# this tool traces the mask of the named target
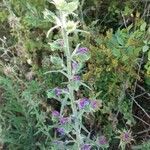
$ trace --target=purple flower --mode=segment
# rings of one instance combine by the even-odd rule
[[[62,89],[58,88],[55,88],[55,94],[56,96],[60,96],[62,93]]]
[[[53,112],[52,110],[52,116],[55,117],[59,117],[60,113],[58,111],[54,110]]]
[[[62,128],[57,128],[57,132],[61,134],[62,135],[66,134],[65,133],[64,129]]]
[[[97,108],[98,103],[96,102],[98,101],[94,100],[92,101],[91,102],[92,108],[95,108],[93,109]]]
[[[65,124],[69,121],[68,117],[62,117],[61,119],[60,117],[60,122],[61,124]]]
[[[99,144],[104,145],[108,144],[107,143],[106,137],[104,136],[100,136],[99,139]]]
[[[133,139],[130,131],[126,131],[122,132],[120,136],[121,140],[127,143],[130,143]]]
[[[74,81],[80,81],[81,79],[81,77],[77,75],[76,74],[73,78]]]
[[[73,62],[72,63],[72,69],[75,70],[77,69],[78,65],[79,64],[75,61]]]
[[[63,39],[58,39],[60,40],[57,40],[59,46],[64,46],[64,42]]]
[[[82,98],[81,100],[80,98],[78,105],[80,109],[82,109],[90,104],[90,100],[86,98]]]
[[[81,149],[82,150],[90,150],[91,148],[92,147],[88,144],[84,144]]]
[[[130,137],[129,133],[127,132],[125,133],[124,134],[124,138],[127,139]]]
[[[88,48],[84,47],[80,48],[75,52],[78,54],[84,54],[88,52],[90,50]]]

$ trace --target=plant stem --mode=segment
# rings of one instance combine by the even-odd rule
[[[69,38],[67,33],[66,24],[66,18],[65,14],[62,13],[64,12],[60,12],[61,22],[62,23],[61,30],[63,38],[64,44],[64,48],[67,59],[67,72],[68,76],[69,86],[68,85],[69,92],[71,103],[71,105],[73,116],[75,116],[76,120],[75,121],[75,125],[76,137],[78,148],[79,150],[80,148],[80,147],[82,143],[82,139],[80,133],[80,121],[78,117],[77,119],[78,114],[77,107],[75,103],[74,91],[70,84],[71,81],[73,77],[72,70],[72,64],[71,55],[69,43]]]

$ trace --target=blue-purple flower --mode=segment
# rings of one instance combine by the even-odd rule
[[[133,139],[130,131],[123,131],[125,132],[121,132],[120,137],[122,141],[126,143],[130,143]]]
[[[62,89],[58,88],[54,88],[56,89],[53,91],[55,91],[55,95],[58,96],[60,96],[62,93]]]
[[[82,150],[90,150],[91,148],[92,147],[88,144],[84,144],[81,149]]]
[[[90,105],[90,100],[87,98],[83,98],[79,100],[78,105],[80,109],[82,109],[89,105]]]
[[[85,47],[80,47],[82,48],[77,48],[79,49],[75,52],[78,54],[85,54],[89,52],[89,49]]]
[[[55,117],[59,117],[60,115],[61,114],[57,111],[56,110],[52,111],[52,116]]]
[[[64,129],[62,128],[57,128],[57,132],[61,134],[62,135],[66,134],[65,133]]]
[[[106,145],[107,144],[107,140],[105,136],[100,136],[99,139],[99,141],[98,141],[100,145]]]
[[[64,124],[68,123],[69,119],[68,117],[61,117],[60,119],[60,123],[63,124]]]
[[[73,78],[74,81],[80,81],[81,79],[82,78],[78,75],[75,75]]]
[[[100,108],[102,105],[100,100],[91,100],[91,104],[92,108],[96,110]]]
[[[72,69],[75,70],[76,70],[79,64],[75,61],[73,62],[72,63]]]

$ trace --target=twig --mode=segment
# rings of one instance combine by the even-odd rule
[[[144,55],[144,54],[143,52],[141,60],[139,64],[139,68],[137,73],[138,77],[139,75],[143,61]],[[137,84],[138,79],[136,77],[135,85],[133,95],[134,98],[135,95]]]
[[[150,92],[149,94],[143,87],[138,84],[137,83],[137,87],[139,87],[142,91],[146,92],[147,95],[150,96]]]
[[[121,11],[121,16],[122,16],[125,27],[127,28],[127,26],[125,18],[122,12]]]
[[[147,92],[143,92],[145,93],[142,93],[134,97],[135,98],[141,97],[142,96],[146,94],[147,94]]]
[[[133,115],[133,116],[147,125],[150,126],[150,124],[146,122],[142,119],[135,115]]]
[[[150,117],[143,107],[141,107],[139,103],[132,97],[131,98],[134,102],[146,115],[150,120]]]
[[[146,132],[149,132],[150,130],[150,128],[147,129],[142,131],[141,131],[136,134],[139,134],[137,135],[142,134]]]

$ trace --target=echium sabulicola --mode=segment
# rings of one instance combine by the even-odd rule
[[[85,149],[90,150],[92,146],[97,146],[97,144],[93,145],[94,141],[89,138],[87,140],[87,134],[89,135],[90,133],[83,124],[82,120],[84,114],[88,112],[92,112],[98,108],[99,104],[95,99],[93,100],[89,98],[83,97],[76,100],[75,91],[78,91],[81,85],[86,87],[90,89],[90,87],[85,84],[81,79],[81,69],[83,65],[90,57],[90,51],[86,46],[81,47],[78,43],[75,49],[72,48],[69,39],[75,31],[77,31],[78,22],[75,22],[68,17],[76,15],[75,12],[77,9],[79,4],[78,0],[73,0],[72,2],[68,2],[64,0],[52,0],[51,3],[55,5],[58,12],[54,13],[46,9],[43,13],[44,13],[44,18],[56,25],[50,29],[47,33],[47,38],[53,30],[57,28],[60,32],[59,39],[50,42],[50,47],[52,51],[56,51],[55,55],[51,55],[51,61],[56,69],[46,72],[49,73],[60,73],[64,75],[67,79],[67,83],[66,87],[58,87],[51,89],[47,91],[48,98],[52,98],[58,100],[61,104],[60,112],[54,110],[52,113],[52,119],[55,124],[54,129],[55,127],[56,134],[54,134],[58,136],[59,140],[64,137],[68,141],[62,141],[65,145],[77,150]],[[62,59],[57,52],[59,50],[63,53],[64,57]],[[68,113],[64,111],[66,107],[72,110]],[[59,146],[56,143],[55,146]],[[78,30],[81,32],[83,30]],[[96,144],[96,139],[95,142]]]

